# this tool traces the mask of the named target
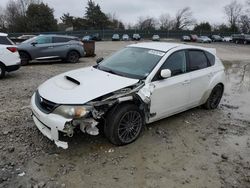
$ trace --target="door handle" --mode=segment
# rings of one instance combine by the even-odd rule
[[[49,46],[51,47],[47,47],[50,49],[55,48],[53,46]]]
[[[190,80],[186,80],[181,83],[184,85],[191,83],[190,82]]]

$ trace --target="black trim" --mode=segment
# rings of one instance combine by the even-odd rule
[[[80,82],[77,80],[69,76],[65,76],[66,79],[78,85],[80,85]]]
[[[19,69],[21,65],[19,64],[15,64],[17,65],[6,66],[6,71],[9,72],[15,71]]]
[[[45,113],[48,114],[54,111],[59,105],[50,101],[47,100],[41,97],[38,91],[37,91],[35,95],[35,103],[36,105],[39,109],[40,110]]]

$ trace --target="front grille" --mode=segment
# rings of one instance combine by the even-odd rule
[[[50,101],[47,100],[41,97],[38,91],[37,90],[35,98],[35,102],[38,108],[43,112],[47,114],[48,114],[54,111],[54,109],[58,107],[59,105]]]

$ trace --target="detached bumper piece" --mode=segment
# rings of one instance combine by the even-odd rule
[[[38,120],[36,116],[34,115],[32,115],[34,121],[37,127],[42,133],[45,136],[55,143],[58,147],[60,147],[64,149],[67,149],[68,147],[68,143],[66,142],[60,141],[59,138],[59,130],[55,128],[51,128],[47,126]]]

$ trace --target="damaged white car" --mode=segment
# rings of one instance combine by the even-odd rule
[[[50,79],[41,85],[33,95],[31,103],[34,121],[39,130],[59,147],[68,148],[68,143],[64,141],[63,137],[66,136],[72,137],[77,128],[83,132],[91,135],[95,135],[99,134],[98,124],[101,123],[104,127],[104,133],[111,143],[118,145],[123,145],[128,144],[136,140],[139,136],[144,125],[197,106],[202,105],[208,109],[213,109],[217,107],[223,94],[225,82],[224,66],[216,55],[216,50],[212,49],[173,43],[141,43],[130,45],[106,59],[98,59],[96,66],[79,69],[61,74]]]

